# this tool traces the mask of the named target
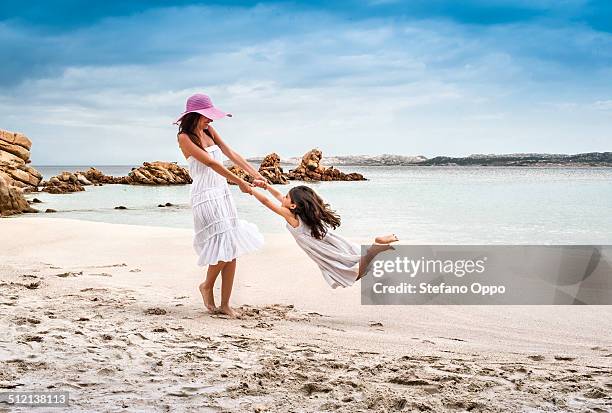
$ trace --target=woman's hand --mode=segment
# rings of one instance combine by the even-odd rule
[[[267,182],[267,179],[262,176],[258,171],[257,173],[253,175],[255,176],[253,176],[255,180],[260,180],[266,182]]]
[[[252,186],[248,183],[246,181],[242,180],[238,185],[240,189],[243,193],[252,194]]]
[[[253,181],[253,185],[260,188],[267,189],[267,185],[268,185],[266,181],[262,179],[256,179]]]

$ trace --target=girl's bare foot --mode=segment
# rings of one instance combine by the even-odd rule
[[[228,316],[231,318],[238,318],[239,316],[239,314],[235,311],[228,305],[221,305],[218,310],[219,312]]]
[[[211,313],[215,313],[217,310],[214,300],[214,293],[212,288],[208,289],[207,287],[206,289],[206,283],[201,283],[199,286],[199,290],[202,296],[205,308]]]
[[[398,240],[397,236],[394,234],[390,234],[392,235],[388,235],[377,237],[375,238],[375,242],[378,244],[389,244],[395,242],[399,241]]]

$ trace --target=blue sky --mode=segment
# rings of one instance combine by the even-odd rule
[[[233,118],[214,122],[224,138],[244,156],[261,155],[275,151],[283,157],[298,155],[316,146],[328,154],[467,155],[473,153],[545,152],[568,153],[611,150],[612,132],[612,1],[563,0],[413,1],[260,2],[136,1],[125,2],[41,1],[21,2],[6,0],[0,3],[0,51],[4,59],[0,69],[0,128],[23,132],[34,141],[33,158],[34,164],[135,164],[150,160],[180,160],[173,120],[183,109],[186,97],[199,91],[210,95],[217,106],[234,114]]]

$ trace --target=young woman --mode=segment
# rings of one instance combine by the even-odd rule
[[[179,117],[175,123],[179,124],[178,141],[180,148],[188,163],[189,171],[193,181],[190,192],[190,198],[195,230],[193,245],[198,255],[198,266],[208,266],[205,281],[198,286],[206,309],[210,312],[219,311],[231,317],[237,317],[230,305],[230,299],[236,267],[236,257],[259,249],[263,244],[263,237],[255,225],[239,219],[227,182],[228,179],[237,184],[243,193],[252,193],[251,185],[230,172],[222,163],[222,154],[256,178],[263,179],[261,175],[237,153],[232,150],[211,125],[212,121],[231,115],[215,108],[207,95],[197,94],[188,98],[185,111]],[[221,296],[221,306],[216,309],[213,291],[215,281],[220,273],[222,277]]]
[[[326,282],[333,288],[349,286],[364,276],[370,263],[377,254],[391,248],[390,244],[399,240],[394,234],[376,237],[372,246],[362,256],[360,246],[347,240],[331,231],[340,225],[340,217],[321,198],[316,192],[309,187],[301,185],[293,188],[284,196],[264,180],[257,179],[254,185],[268,190],[280,203],[277,203],[258,191],[251,192],[261,203],[285,219],[287,228],[298,244],[319,267]]]

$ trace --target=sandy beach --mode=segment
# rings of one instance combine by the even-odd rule
[[[200,412],[411,411],[534,412],[539,411],[612,412],[612,306],[360,306],[360,287],[331,290],[314,265],[287,234],[267,235],[263,251],[239,259],[232,304],[243,312],[241,319],[233,320],[205,313],[197,287],[204,274],[195,264],[191,230],[27,217],[0,220],[0,390],[69,390],[71,399],[70,411],[196,411]]]

